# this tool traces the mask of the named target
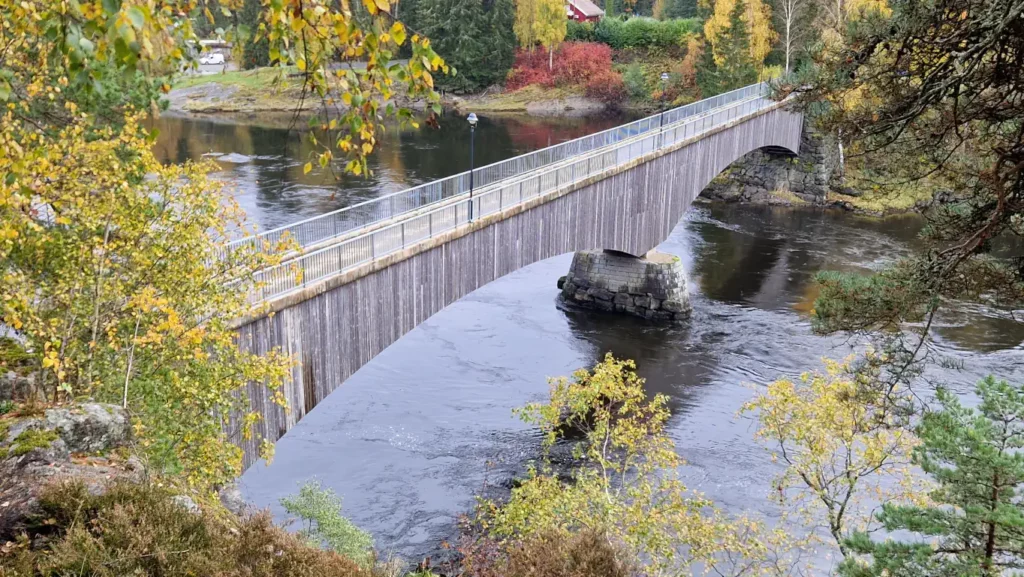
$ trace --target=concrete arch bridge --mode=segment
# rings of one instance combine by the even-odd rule
[[[792,158],[800,153],[804,117],[768,97],[765,85],[755,85],[473,171],[472,190],[468,172],[238,241],[233,246],[291,235],[303,246],[288,262],[260,273],[266,287],[251,300],[268,304],[269,312],[238,321],[237,332],[243,348],[259,353],[278,347],[300,360],[284,390],[291,410],[281,410],[258,385],[250,387],[252,406],[263,414],[262,433],[270,440],[278,439],[349,376],[427,318],[477,288],[531,263],[568,252],[608,249],[617,260],[641,258],[666,239],[700,193],[727,167],[754,150]],[[246,466],[255,461],[258,449],[254,440],[244,445]]]

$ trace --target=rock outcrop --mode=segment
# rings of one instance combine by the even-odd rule
[[[800,154],[796,156],[781,150],[757,150],[735,162],[712,182],[701,195],[718,200],[744,202],[793,204],[806,203],[821,205],[827,203],[829,190],[839,185],[835,178],[839,163],[838,144],[834,138],[819,133],[806,127],[802,136]]]
[[[93,403],[75,405],[47,409],[38,415],[17,417],[6,416],[0,420],[0,538],[10,538],[18,531],[22,520],[36,509],[39,490],[47,483],[56,480],[72,478],[82,481],[90,491],[99,491],[114,477],[140,478],[143,473],[141,461],[121,454],[116,450],[127,446],[131,439],[130,421],[126,412],[118,406]]]

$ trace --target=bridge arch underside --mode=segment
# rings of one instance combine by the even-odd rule
[[[259,354],[277,347],[299,360],[284,391],[290,408],[287,412],[273,403],[264,389],[251,385],[249,392],[252,408],[264,416],[257,427],[266,438],[275,441],[368,361],[423,321],[474,290],[502,276],[540,260],[579,250],[610,249],[640,257],[665,240],[704,188],[731,163],[754,150],[767,147],[783,148],[798,153],[803,117],[779,107],[676,147],[655,153],[607,177],[556,193],[550,200],[482,219],[452,238],[334,287],[330,282],[300,299],[292,298],[274,314],[249,321],[237,329],[242,347]],[[257,441],[242,441],[246,468],[258,458]]]

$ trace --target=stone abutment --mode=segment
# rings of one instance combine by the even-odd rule
[[[839,149],[837,139],[806,127],[802,134],[799,154],[795,155],[785,149],[768,147],[753,151],[737,161],[712,181],[702,194],[716,200],[791,204],[803,202],[819,205],[826,204],[829,190],[838,184],[839,169]]]

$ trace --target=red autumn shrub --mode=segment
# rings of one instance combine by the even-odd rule
[[[555,82],[559,85],[586,85],[594,76],[612,70],[612,51],[610,47],[604,44],[591,42],[564,42],[554,56],[554,70]]]
[[[621,75],[613,70],[605,70],[590,77],[585,87],[585,94],[589,97],[597,99],[609,104],[616,104],[621,102],[626,97],[626,89]]]
[[[551,86],[589,86],[595,77],[603,77],[607,79],[609,74],[615,74],[612,70],[612,49],[605,44],[589,42],[564,42],[553,55],[553,69],[549,69],[549,54],[541,48],[530,51],[521,50],[517,52],[515,61],[505,86],[510,90],[516,90],[530,85]]]
[[[509,73],[506,83],[506,89],[514,91],[532,85],[536,85],[548,87],[554,86],[554,82],[553,75],[549,72],[546,67],[542,69],[526,68],[513,68]]]
[[[550,87],[555,85],[553,72],[548,67],[548,53],[540,48],[532,51],[522,50],[517,51],[514,63],[506,82],[506,89],[515,90],[531,85],[538,85]]]

